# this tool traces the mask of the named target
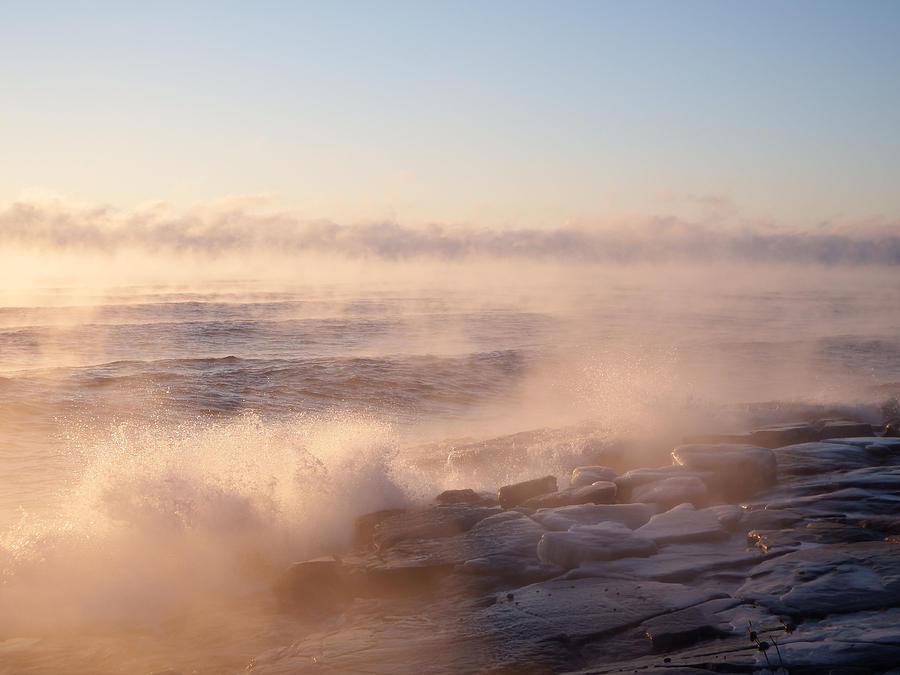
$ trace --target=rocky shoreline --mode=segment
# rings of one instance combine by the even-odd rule
[[[575,468],[570,476],[543,476],[484,494],[463,488],[444,492],[429,506],[372,513],[358,519],[354,548],[339,555],[294,564],[273,586],[281,607],[298,618],[298,639],[291,646],[262,653],[252,662],[253,673],[343,672],[388,673],[615,673],[900,673],[900,483],[900,438],[875,435],[871,426],[852,420],[822,420],[734,434],[690,438],[672,450],[670,465],[620,471],[600,463]]]

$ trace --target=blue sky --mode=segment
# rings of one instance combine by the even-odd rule
[[[734,223],[760,221],[791,227],[867,220],[900,221],[900,2],[426,2],[0,2],[0,204],[52,193],[70,201],[130,209],[156,199],[183,206],[260,192],[304,217],[350,222],[387,219],[410,225],[435,222],[493,226],[553,226],[662,214]]]

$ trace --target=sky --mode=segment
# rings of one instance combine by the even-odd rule
[[[558,228],[652,216],[673,216],[731,228],[753,223],[786,228],[900,224],[900,3],[895,0],[692,1],[488,1],[174,2],[0,1],[0,205],[47,200],[132,211],[159,202],[181,209],[251,197],[276,204],[301,218],[343,223],[390,222],[405,226],[452,225],[498,228]]]

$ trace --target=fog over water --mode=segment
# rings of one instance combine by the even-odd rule
[[[729,230],[661,218],[620,229],[584,228],[490,230],[458,227],[411,228],[389,223],[343,226],[233,207],[175,214],[162,207],[132,212],[19,203],[0,211],[3,291],[0,295],[0,560],[0,646],[15,664],[31,663],[40,672],[145,672],[177,662],[204,672],[239,671],[253,655],[290,641],[290,623],[272,608],[267,588],[272,574],[293,560],[339,551],[348,544],[354,517],[373,510],[425,501],[444,488],[494,489],[505,482],[571,469],[586,439],[602,442],[631,439],[636,467],[688,434],[842,413],[878,424],[900,387],[900,241],[884,223],[848,231],[786,232],[764,227]],[[466,466],[454,451],[468,444],[542,428],[556,431],[532,434],[515,461]]]

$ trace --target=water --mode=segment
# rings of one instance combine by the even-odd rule
[[[288,562],[346,547],[354,516],[376,509],[426,500],[445,487],[495,488],[504,481],[570,469],[583,440],[628,437],[676,442],[680,435],[790,419],[812,414],[848,414],[877,424],[884,405],[900,392],[900,281],[895,269],[874,267],[853,269],[633,270],[579,269],[563,275],[522,274],[514,278],[314,285],[247,281],[185,286],[45,287],[6,297],[0,308],[0,652],[0,672],[148,672],[175,664],[186,672],[238,672],[257,654],[289,644],[295,625],[272,606],[267,584]],[[556,430],[520,436],[521,461],[467,469],[447,460],[464,444],[536,429]]]

